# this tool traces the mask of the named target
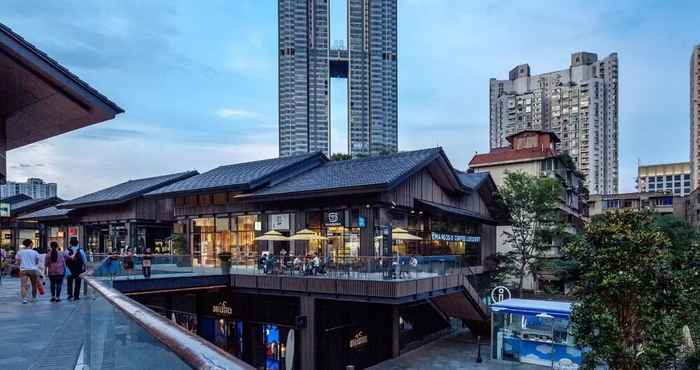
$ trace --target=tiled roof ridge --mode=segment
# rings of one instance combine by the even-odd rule
[[[265,162],[270,162],[278,160],[285,160],[294,159],[299,158],[297,159],[309,158],[315,155],[319,155],[321,152],[317,150],[316,152],[312,152],[300,154],[284,157],[278,157],[262,159],[252,161],[235,163],[227,164],[218,166],[212,169],[212,170],[237,166],[244,165],[257,164]]]

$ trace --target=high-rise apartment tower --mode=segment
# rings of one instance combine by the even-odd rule
[[[700,43],[693,48],[690,63],[690,166],[693,189],[700,187]]]
[[[553,132],[562,140],[556,146],[557,153],[569,153],[580,172],[585,175],[588,188],[591,193],[609,194],[618,192],[618,100],[618,58],[615,52],[600,61],[595,53],[578,52],[571,55],[571,64],[568,69],[531,76],[529,64],[520,65],[511,70],[507,80],[490,79],[490,146],[492,150],[510,145],[507,137],[526,130],[541,130]]]
[[[330,129],[330,78],[348,78],[348,153],[352,155],[369,155],[398,151],[397,68],[397,0],[347,0],[347,48],[331,48],[329,43],[330,31],[330,0],[278,0],[279,65],[279,155],[284,156],[316,151],[331,154]]]

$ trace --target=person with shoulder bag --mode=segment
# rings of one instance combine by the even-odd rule
[[[66,264],[70,273],[67,280],[68,300],[80,300],[80,295],[81,279],[80,275],[85,271],[85,266],[86,258],[84,252],[80,247],[77,238],[73,237],[69,241],[70,247],[68,253],[68,257],[66,261]]]

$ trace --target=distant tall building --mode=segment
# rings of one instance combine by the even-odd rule
[[[45,183],[42,179],[36,178],[28,178],[26,182],[22,183],[9,181],[2,185],[0,185],[0,198],[5,198],[21,194],[26,195],[34,199],[43,199],[55,197],[57,196],[57,183]]]
[[[700,187],[700,44],[694,47],[691,55],[690,66],[690,160],[692,183],[693,189]]]
[[[397,68],[397,0],[347,0],[348,22],[347,48],[331,49],[329,41],[330,33],[329,0],[278,0],[279,77],[279,155],[286,156],[315,151],[331,154],[330,129],[330,78],[348,78],[348,153],[354,155],[369,155],[398,151]]]
[[[676,196],[684,196],[690,193],[693,189],[691,186],[690,165],[687,161],[678,163],[643,165],[638,166],[637,189],[641,192],[662,192]]]
[[[555,133],[561,141],[556,147],[557,152],[566,152],[571,156],[580,172],[586,176],[587,186],[591,193],[616,193],[618,189],[618,99],[618,56],[614,53],[599,61],[596,53],[578,52],[571,55],[571,64],[568,69],[531,76],[529,64],[519,65],[510,71],[508,80],[490,79],[490,146],[492,150],[508,146],[507,137],[526,130],[543,130]]]

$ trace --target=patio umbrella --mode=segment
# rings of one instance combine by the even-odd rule
[[[256,241],[287,241],[291,239],[283,235],[279,232],[274,230],[271,230],[258,237],[255,238]]]
[[[313,231],[308,229],[303,229],[298,231],[293,235],[289,237],[289,240],[312,241],[310,240],[326,240],[329,238],[319,235]]]
[[[417,240],[415,241],[422,240],[422,238],[421,237],[411,234],[406,230],[401,228],[396,227],[392,229],[392,240]],[[375,237],[375,239],[383,239],[382,235]]]

